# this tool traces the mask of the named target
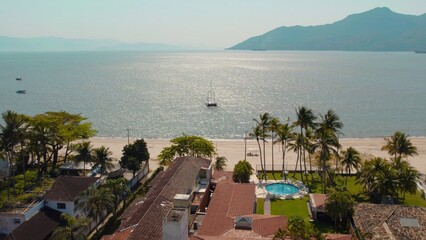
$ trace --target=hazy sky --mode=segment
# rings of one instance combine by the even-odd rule
[[[316,25],[334,22],[343,18],[350,14],[366,11],[376,7],[386,6],[396,12],[417,15],[426,13],[426,0],[274,0],[0,0],[0,35],[23,37],[48,36],[57,36],[71,38],[83,38],[114,39],[129,42],[145,42],[174,44],[188,47],[209,48],[222,48],[229,47],[252,36],[259,35],[281,26],[306,25]]]

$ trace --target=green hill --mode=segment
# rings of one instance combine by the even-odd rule
[[[426,50],[426,14],[418,16],[401,14],[393,12],[387,8],[375,8],[375,9],[362,13],[350,15],[344,19],[331,24],[315,26],[305,26],[279,27],[260,36],[250,38],[227,49],[234,50],[327,50],[350,51],[405,51]]]

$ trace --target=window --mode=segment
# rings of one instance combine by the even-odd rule
[[[16,224],[20,224],[21,222],[21,220],[19,219],[13,219],[13,222]]]
[[[64,203],[57,203],[57,209],[66,209],[66,204]]]

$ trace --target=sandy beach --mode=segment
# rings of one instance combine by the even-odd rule
[[[381,151],[381,147],[385,144],[384,138],[353,138],[349,139],[339,139],[343,149],[351,146],[358,150],[363,156],[376,156],[389,159],[389,154],[385,151]],[[225,156],[228,160],[227,170],[233,170],[234,165],[240,160],[244,159],[245,145],[243,140],[223,140],[211,139],[217,150],[217,154],[220,156]],[[123,146],[127,144],[127,138],[93,137],[90,140],[94,147],[98,147],[102,145],[109,148],[113,153],[113,157],[118,159],[121,157]],[[417,147],[419,155],[414,157],[409,157],[408,160],[412,166],[418,169],[421,173],[426,174],[426,137],[418,137],[416,138],[411,138],[413,145]],[[148,149],[151,157],[150,160],[150,165],[152,169],[155,169],[158,165],[157,157],[163,148],[171,145],[169,140],[165,140],[145,139],[148,145]],[[279,145],[274,145],[275,164],[278,165],[281,163],[281,159],[282,153]],[[257,153],[257,142],[253,140],[247,140],[247,152]],[[296,155],[292,152],[287,152],[286,161],[290,165],[294,165],[296,161]],[[255,167],[259,162],[259,157],[253,156],[246,156],[247,160]],[[271,162],[271,147],[268,143],[266,155],[268,164]],[[134,141],[134,138],[130,138],[130,142]]]

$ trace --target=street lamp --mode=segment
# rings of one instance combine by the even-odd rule
[[[130,133],[130,128],[126,128],[127,132],[128,146],[130,143],[129,139]]]

